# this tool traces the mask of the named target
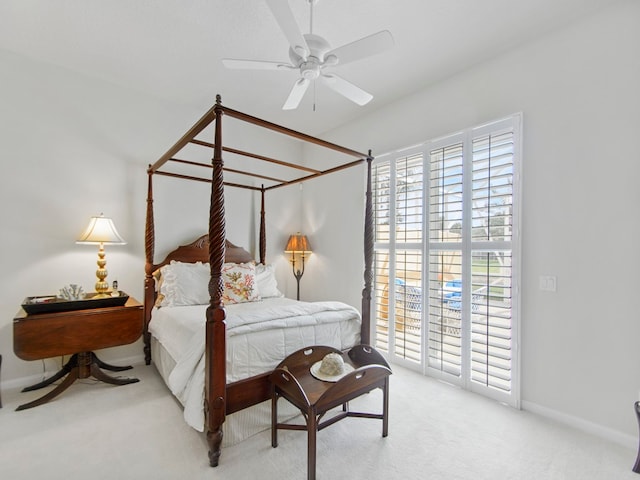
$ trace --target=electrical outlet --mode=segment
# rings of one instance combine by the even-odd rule
[[[541,291],[556,292],[557,290],[557,277],[548,275],[541,275],[539,278],[539,287]]]

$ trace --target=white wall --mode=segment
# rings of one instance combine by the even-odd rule
[[[41,362],[23,362],[12,354],[12,320],[25,296],[57,293],[59,288],[70,283],[78,283],[87,291],[93,291],[98,247],[76,245],[75,241],[92,215],[102,213],[113,218],[120,233],[129,243],[125,246],[106,247],[108,281],[118,279],[120,288],[140,299],[142,290],[141,272],[144,267],[142,252],[143,231],[139,227],[143,210],[130,207],[144,202],[145,159],[138,158],[144,147],[141,133],[145,120],[152,115],[167,114],[155,105],[135,95],[75,75],[1,51],[0,64],[2,75],[0,126],[3,149],[0,182],[3,233],[0,237],[3,273],[0,283],[0,350],[3,354],[2,381],[42,372]],[[124,356],[138,354],[141,347],[128,348]],[[56,361],[47,361],[49,370],[55,368]]]
[[[113,219],[127,246],[106,246],[108,281],[119,280],[119,287],[142,302],[144,274],[144,224],[147,184],[146,167],[153,163],[199,119],[211,105],[204,105],[202,111],[193,111],[161,101],[142,92],[128,90],[66,70],[0,51],[0,129],[2,140],[0,191],[2,233],[0,239],[2,275],[0,279],[0,352],[3,356],[2,385],[27,386],[25,378],[60,369],[60,359],[30,362],[21,361],[12,352],[12,321],[25,296],[56,294],[58,289],[70,283],[78,283],[87,291],[93,291],[98,247],[76,245],[75,240],[86,226],[91,216],[102,212]],[[157,238],[156,261],[172,247],[189,242],[208,230],[209,184],[157,177],[154,184]],[[286,293],[296,295],[289,284],[288,265],[282,252],[288,231],[298,228],[299,204],[286,204],[286,192],[278,192],[268,197],[268,260],[282,265],[278,274]],[[226,189],[227,237],[256,254],[260,196],[247,190]],[[301,146],[255,133],[243,136],[243,128],[225,120],[225,138],[238,141],[233,146],[263,153],[268,149],[275,157],[299,155]],[[139,340],[135,344],[110,349],[99,354],[106,360],[141,360],[142,346]],[[253,142],[262,143],[255,149],[250,149]]]
[[[640,255],[633,242],[640,232],[640,218],[635,213],[640,190],[634,185],[640,169],[635,137],[640,130],[640,56],[637,51],[640,40],[640,3],[631,0],[432,87],[327,135],[328,139],[358,150],[381,153],[520,111],[524,114],[522,333],[522,399],[527,407],[573,417],[630,438],[637,436],[632,407],[640,389],[640,324],[635,301],[640,285],[638,273]],[[101,212],[113,217],[128,245],[106,249],[110,281],[118,278],[121,288],[141,300],[144,258],[143,247],[147,164],[152,163],[203,114],[57,68],[1,52],[0,129],[2,140],[0,187],[1,212],[0,351],[3,355],[2,381],[21,384],[21,378],[41,373],[41,363],[18,360],[12,353],[12,320],[24,296],[51,293],[74,281],[90,289],[94,282],[95,250],[73,243],[91,215]],[[362,284],[362,217],[364,169],[358,168],[305,183],[303,215],[287,195],[296,195],[296,185],[268,196],[267,217],[270,260],[277,264],[282,288],[290,295],[295,294],[295,283],[281,252],[288,234],[300,229],[309,233],[315,249],[301,285],[305,299],[338,298],[359,307]],[[239,210],[246,196],[235,192],[226,207],[238,215],[228,216],[227,235],[235,243],[255,245],[254,224]],[[106,360],[140,356],[140,344],[104,351]],[[538,277],[543,274],[558,275],[558,293],[539,292]],[[179,188],[186,195],[206,195],[191,184]],[[171,231],[173,219],[160,218],[158,228]],[[197,219],[187,230],[200,231]],[[58,366],[47,360],[49,371]]]
[[[521,390],[524,406],[629,443],[636,443],[637,425],[632,409],[640,391],[640,326],[637,297],[640,290],[640,253],[635,243],[640,233],[640,217],[635,210],[640,203],[640,161],[636,139],[640,130],[640,27],[640,2],[630,1],[618,5],[411,96],[369,116],[332,132],[328,139],[361,150],[371,148],[376,155],[518,112],[524,112],[524,143],[522,233],[522,273]],[[314,248],[332,252],[340,251],[342,238],[361,238],[362,172],[348,172],[336,183],[315,183],[306,190],[318,218],[308,219],[324,226]],[[362,263],[357,250],[348,255],[322,256],[322,270],[309,269],[306,287],[320,296],[341,297],[357,305],[362,283]],[[557,293],[539,291],[539,275],[557,275]],[[338,281],[325,283],[327,271]]]

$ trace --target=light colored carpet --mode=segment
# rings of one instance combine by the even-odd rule
[[[349,418],[318,433],[317,479],[523,479],[640,480],[640,476],[631,471],[636,452],[546,420],[530,413],[516,410],[395,366],[391,379],[390,422],[389,437],[382,439],[380,420]],[[270,447],[270,431],[265,431],[239,444],[224,449],[219,467],[209,468],[205,436],[184,425],[181,408],[169,393],[153,367],[140,365],[122,375],[139,377],[142,382],[119,387],[88,381],[77,383],[49,404],[19,412],[14,411],[18,405],[39,397],[43,392],[21,393],[16,389],[2,392],[4,408],[0,409],[0,478],[8,480],[33,479],[189,479],[306,479],[306,436],[305,432],[279,431],[279,448]],[[352,402],[352,408],[380,412],[381,392],[377,391]]]

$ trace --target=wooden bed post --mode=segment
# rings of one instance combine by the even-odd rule
[[[213,167],[209,227],[209,259],[211,274],[209,285],[210,304],[206,313],[206,338],[205,361],[205,398],[204,403],[207,441],[209,446],[209,463],[214,467],[218,465],[223,434],[222,427],[225,420],[226,400],[226,316],[222,299],[223,290],[222,269],[224,263],[226,234],[225,225],[224,192],[221,121],[223,113],[220,95],[217,95],[215,108],[215,145],[212,163]]]
[[[360,165],[366,161],[368,170],[367,177],[364,241],[365,251],[364,288],[362,292],[362,311],[361,344],[371,343],[371,306],[373,271],[373,248],[374,244],[372,190],[372,151],[364,154],[222,106],[220,95],[216,95],[216,103],[157,161],[148,168],[148,189],[145,231],[145,267],[144,350],[146,364],[151,362],[151,338],[148,327],[156,298],[154,271],[173,260],[191,263],[208,261],[211,273],[208,286],[209,304],[206,311],[204,408],[206,437],[209,449],[209,463],[213,468],[219,464],[226,416],[270,399],[269,371],[227,384],[226,371],[226,313],[224,308],[222,270],[225,261],[243,263],[254,260],[255,256],[226,242],[224,187],[229,186],[261,191],[259,254],[261,264],[266,264],[265,191],[309,180]],[[154,248],[155,242],[152,179],[154,174],[211,183],[209,219],[209,232],[191,244],[178,247],[158,264],[154,264]],[[306,142],[354,157],[359,159],[324,170],[320,170],[236,149],[223,145],[222,120],[223,115]],[[305,172],[302,176],[285,180],[229,168],[228,171],[264,179],[271,183],[267,188],[263,185],[259,188],[253,183],[224,183],[224,152],[256,159]],[[213,149],[212,165],[173,157],[189,144],[195,144]],[[163,169],[170,162],[211,168],[211,175],[193,176]],[[214,144],[195,138],[214,122]]]
[[[148,366],[151,361],[150,335],[148,328],[155,297],[155,287],[152,275],[154,254],[155,237],[154,224],[152,177],[153,173],[149,166],[148,175],[148,183],[147,204],[145,228],[145,272],[144,295],[145,299],[144,304],[144,327],[143,334],[145,362]]]
[[[260,233],[259,244],[259,251],[260,263],[266,266],[266,237],[265,214],[265,190],[264,183],[261,187],[261,203],[260,224],[260,228],[259,235]]]
[[[364,237],[364,259],[365,263],[364,276],[364,288],[362,292],[362,317],[361,340],[361,344],[370,344],[371,340],[371,305],[372,291],[373,269],[374,236],[372,190],[372,161],[371,150],[369,150],[367,159],[367,172],[366,195]]]

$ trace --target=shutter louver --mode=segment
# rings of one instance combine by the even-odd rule
[[[487,135],[473,140],[472,233],[472,241],[510,241],[512,236],[513,152],[513,132],[506,132],[496,135]]]
[[[389,251],[378,250],[374,252],[374,261],[375,281],[374,288],[376,331],[376,348],[384,352],[389,352],[389,334],[390,322],[392,318],[389,307],[390,303],[389,280]]]
[[[461,315],[462,309],[461,286],[461,267],[462,257],[460,251],[439,251],[430,253],[429,260],[429,276],[430,280],[429,297],[429,328],[428,365],[433,368],[448,373],[457,377],[461,375]]]
[[[473,273],[472,283],[471,368],[471,380],[480,384],[507,392],[511,392],[512,336],[511,321],[512,323],[511,308],[512,288],[511,284],[512,272],[510,252],[474,252],[472,257]]]
[[[419,154],[396,160],[396,241],[401,243],[412,242],[420,242],[422,239],[423,221],[422,215],[423,195],[423,156]]]
[[[421,330],[422,320],[422,255],[420,251],[404,251],[396,252],[395,304],[395,354],[401,358],[417,362],[421,362],[422,342]]]
[[[430,242],[461,241],[462,209],[463,171],[463,151],[462,144],[456,144],[431,151],[430,160],[429,221]]]
[[[375,240],[381,242],[389,242],[391,216],[390,207],[390,165],[387,163],[375,166],[372,177],[373,201],[375,207],[374,212]]]

